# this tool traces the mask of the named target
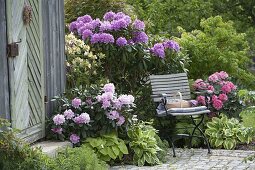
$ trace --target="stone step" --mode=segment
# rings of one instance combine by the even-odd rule
[[[72,143],[68,141],[61,142],[59,141],[41,141],[43,142],[39,142],[32,145],[31,147],[38,147],[42,149],[42,152],[51,157],[55,157],[57,154],[58,150],[63,149],[65,149],[67,147],[72,147]]]

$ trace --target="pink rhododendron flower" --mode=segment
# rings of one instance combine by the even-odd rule
[[[72,105],[74,108],[78,108],[81,104],[81,99],[77,98],[74,98],[72,101]]]
[[[212,104],[213,106],[216,110],[220,110],[223,106],[223,102],[221,100],[217,99],[215,100],[214,100]]]
[[[205,98],[205,96],[200,96],[202,95],[196,97],[198,98],[195,100],[197,100],[199,104],[206,105]]]
[[[232,89],[230,90],[236,90],[236,86],[232,83],[233,82],[227,81],[226,84],[227,85]]]
[[[207,90],[209,90],[213,92],[214,92],[215,89],[214,88],[212,85],[209,85],[207,88]]]
[[[203,90],[207,89],[207,84],[201,79],[197,79],[193,85],[194,89],[197,90]]]
[[[116,122],[117,126],[121,126],[125,121],[125,118],[122,116],[121,115],[118,119],[118,120],[117,124]]]
[[[66,118],[67,119],[72,119],[74,117],[74,113],[70,108],[69,110],[65,110],[64,115]]]
[[[105,84],[103,88],[104,92],[109,92],[114,93],[115,91],[115,87],[113,83],[107,83],[109,84]]]
[[[102,104],[102,107],[100,108],[106,109],[111,106],[111,102],[108,100],[104,100]]]
[[[88,124],[90,122],[90,118],[89,114],[85,113],[82,113],[82,114],[78,116],[73,119],[75,123],[80,124]]]
[[[51,131],[53,131],[55,133],[62,134],[63,129],[61,128],[52,128]]]
[[[129,105],[133,105],[134,99],[135,98],[131,95],[121,95],[121,97],[120,95],[118,99],[119,101],[122,105],[124,104]]]
[[[226,84],[222,86],[221,91],[226,94],[230,93],[232,89],[230,88],[232,87],[227,84]]]
[[[217,74],[218,76],[221,80],[224,80],[228,78],[228,74],[226,72],[222,71],[221,71]]]
[[[70,139],[70,141],[74,144],[79,143],[80,139],[80,137],[76,134],[72,134],[69,139]]]
[[[214,101],[218,99],[219,98],[215,95],[212,96],[212,101]]]
[[[208,79],[209,81],[215,83],[218,81],[219,81],[219,79],[216,73],[213,74],[208,77]]]
[[[115,111],[111,111],[107,113],[107,118],[113,120],[120,118],[119,117],[119,112]]]
[[[65,122],[65,118],[64,115],[60,114],[58,114],[53,117],[53,121],[55,125],[61,125]]]
[[[228,96],[227,95],[223,93],[224,94],[220,94],[218,98],[223,102],[226,102],[228,100]]]

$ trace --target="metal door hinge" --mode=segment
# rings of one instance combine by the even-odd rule
[[[19,55],[19,45],[17,44],[21,43],[21,38],[20,41],[16,42],[14,42],[12,43],[7,45],[7,56],[10,57],[15,57]]]
[[[47,96],[44,96],[44,103],[48,103],[48,99]]]

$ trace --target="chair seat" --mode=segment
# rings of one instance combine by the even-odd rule
[[[166,110],[168,111],[162,110],[157,110],[157,116],[159,117],[163,117],[168,115],[177,116],[185,116],[198,115],[203,114],[210,113],[210,109],[209,111],[205,106],[200,106],[198,107],[182,108],[173,108]]]

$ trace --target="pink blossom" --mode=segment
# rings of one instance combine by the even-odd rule
[[[223,102],[227,101],[228,100],[228,96],[227,95],[223,93],[224,94],[220,94],[218,98]]]
[[[85,113],[82,113],[82,114],[78,116],[73,119],[75,123],[80,124],[88,124],[90,122],[90,118],[89,114]]]
[[[120,95],[118,99],[121,104],[132,105],[133,105],[134,99],[135,98],[131,95],[121,95],[121,97]]]
[[[214,92],[215,89],[214,88],[212,85],[210,85],[206,88],[209,90],[213,92]]]
[[[64,115],[66,118],[67,119],[72,119],[74,117],[74,113],[70,108],[69,110],[65,110]]]
[[[121,115],[118,119],[118,122],[116,122],[117,126],[121,126],[125,121],[125,118],[122,116]]]
[[[102,103],[102,107],[100,108],[106,109],[111,106],[111,102],[108,100],[104,100]]]
[[[227,84],[226,84],[222,86],[221,91],[226,94],[230,93],[232,89],[230,88],[232,87]]]
[[[228,81],[226,83],[231,89],[232,90],[236,90],[236,87],[232,82]]]
[[[217,99],[213,101],[213,106],[216,110],[220,110],[223,106],[223,102],[221,100]]]
[[[218,80],[219,82],[219,79],[217,75],[217,72],[209,76],[208,80],[211,82],[216,83]]]
[[[207,84],[201,79],[197,79],[193,85],[194,89],[201,90],[205,90],[207,88]]]
[[[53,131],[55,133],[62,134],[63,129],[61,128],[52,128],[51,131]]]
[[[206,97],[199,95],[201,96],[197,96],[197,99],[195,100],[197,100],[199,104],[206,105],[205,98]]]
[[[70,139],[70,141],[74,144],[78,143],[80,141],[80,137],[76,134],[72,134],[69,139]]]
[[[218,77],[222,80],[224,80],[228,78],[228,74],[226,72],[222,71],[221,70],[218,74]]]
[[[113,120],[120,118],[119,117],[119,112],[115,111],[112,111],[107,113],[107,118]]]
[[[113,83],[107,83],[109,84],[105,84],[103,88],[104,92],[109,92],[114,93],[115,91],[115,87]]]
[[[65,122],[65,118],[64,115],[58,114],[54,116],[53,119],[55,125],[60,125],[64,123]]]
[[[214,95],[212,97],[212,101],[214,101],[218,99],[218,96]]]
[[[78,108],[81,104],[81,99],[77,98],[74,98],[72,101],[72,105],[74,108]]]

